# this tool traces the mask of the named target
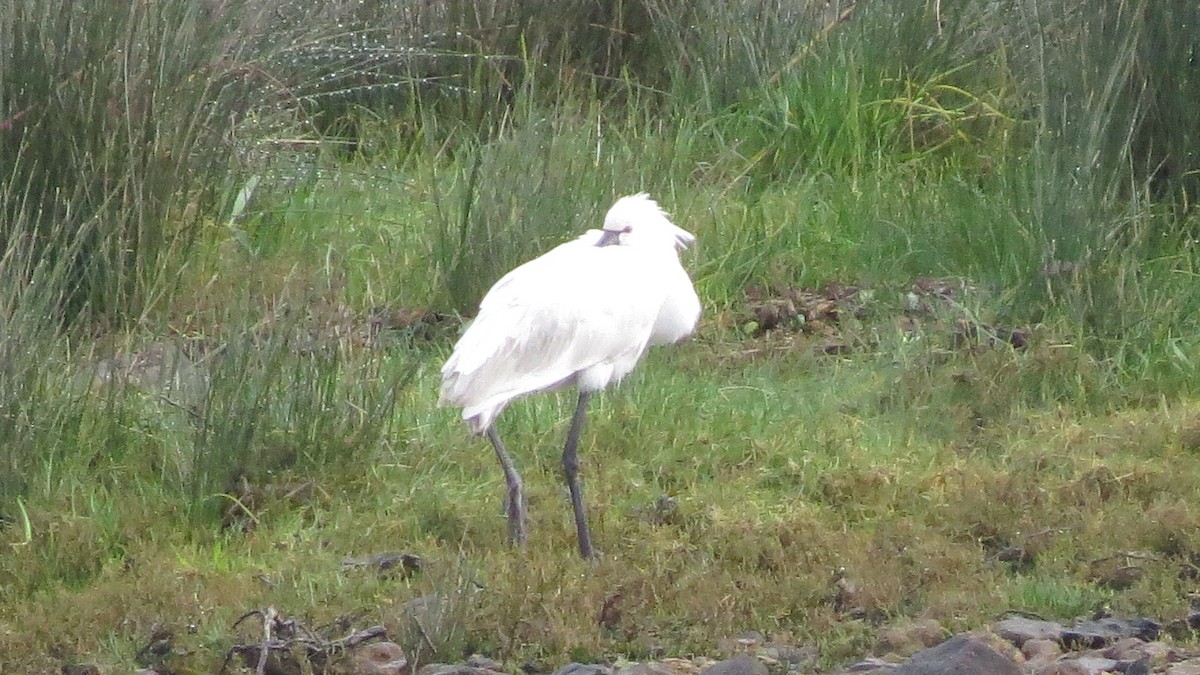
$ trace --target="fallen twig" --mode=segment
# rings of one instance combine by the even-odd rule
[[[284,620],[276,608],[270,606],[264,610],[254,610],[247,612],[237,619],[233,625],[235,629],[246,619],[252,616],[259,616],[263,622],[261,641],[249,644],[235,644],[227,652],[220,673],[225,673],[234,657],[238,657],[248,668],[253,664],[256,675],[264,675],[269,672],[279,672],[282,666],[284,670],[301,672],[300,664],[296,660],[296,647],[301,647],[305,658],[315,673],[323,673],[334,656],[373,640],[387,638],[387,629],[380,625],[354,631],[342,638],[329,639],[315,633],[293,619]],[[278,660],[274,668],[268,669],[272,655]]]

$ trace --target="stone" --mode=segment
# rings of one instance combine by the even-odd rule
[[[1200,675],[1200,659],[1189,659],[1171,665],[1165,670],[1165,675]]]
[[[652,663],[635,663],[626,665],[616,670],[615,675],[679,675],[678,672],[660,663]]]
[[[1071,628],[1063,630],[1061,640],[1065,646],[1076,648],[1101,648],[1125,637],[1136,637],[1146,641],[1157,640],[1162,626],[1156,621],[1146,618],[1127,619],[1112,617],[1097,620],[1083,620],[1076,622]]]
[[[100,361],[96,368],[96,378],[102,382],[116,382],[131,385],[149,394],[163,397],[186,406],[199,406],[203,401],[208,389],[210,377],[206,367],[191,360],[180,345],[167,341],[160,341],[147,345],[136,353],[121,355]]]
[[[699,675],[768,675],[768,668],[756,658],[745,655],[741,655],[728,659],[718,661],[702,671]]]
[[[737,654],[743,654],[752,652],[763,644],[766,638],[763,633],[753,630],[743,632],[734,638],[727,638],[718,640],[717,647],[719,652],[727,658]]]
[[[770,644],[759,649],[760,657],[773,659],[776,663],[786,664],[790,670],[809,670],[816,666],[819,659],[819,652],[814,645],[797,646],[786,644]]]
[[[1133,637],[1126,637],[1118,640],[1103,650],[1103,655],[1107,658],[1118,660],[1135,660],[1141,657],[1143,653],[1141,649],[1146,644],[1143,640]]]
[[[1160,641],[1153,641],[1151,642],[1145,642],[1138,650],[1143,656],[1148,658],[1149,662],[1152,667],[1160,668],[1171,662],[1180,660],[1181,658],[1175,649]]]
[[[881,631],[875,650],[877,654],[894,653],[904,656],[910,656],[925,648],[934,646],[947,639],[947,631],[940,623],[932,619],[916,620],[903,626],[890,627]]]
[[[497,672],[503,672],[503,666],[497,661],[488,657],[478,654],[473,654],[467,659],[466,664],[471,667],[486,670]]]
[[[917,652],[909,661],[893,671],[897,675],[1022,675],[1022,671],[1015,662],[997,651],[980,638],[970,635],[958,635],[947,640],[936,646]]]
[[[386,578],[396,577],[403,578],[408,578],[425,567],[425,563],[418,555],[402,552],[387,552],[359,557],[349,557],[342,560],[340,565],[342,569],[365,568],[371,569]]]
[[[1123,671],[1125,675],[1150,675],[1151,672],[1150,657],[1144,656],[1135,661],[1127,664]]]
[[[1139,668],[1143,668],[1142,675],[1148,675],[1148,668],[1144,665],[1147,661],[1120,661],[1091,654],[1084,654],[1076,656],[1066,656],[1051,664],[1032,670],[1037,675],[1105,675],[1109,673],[1125,673],[1125,675],[1137,675]]]
[[[885,673],[895,673],[895,668],[900,668],[900,664],[885,661],[881,658],[870,657],[853,664],[844,670],[840,670],[839,673],[863,673],[883,675]]]
[[[346,675],[404,675],[408,673],[408,662],[403,650],[396,643],[384,641],[363,645],[354,649],[350,661],[350,668]]]
[[[1019,665],[1024,664],[1024,657],[1020,650],[1011,643],[995,633],[989,630],[976,630],[965,634],[981,641],[1001,655]]]
[[[656,665],[667,669],[675,675],[697,675],[704,668],[712,664],[707,661],[671,657],[669,658],[664,658],[656,662]]]
[[[1029,669],[1035,670],[1053,664],[1062,653],[1061,647],[1056,640],[1038,638],[1026,640],[1021,649]]]
[[[876,673],[881,675],[885,673],[894,673],[899,667],[899,665],[882,659],[872,657],[855,663],[842,672],[849,673]]]
[[[478,668],[463,664],[430,663],[423,666],[417,671],[417,675],[496,675],[494,671],[486,669]]]
[[[1100,657],[1086,655],[1071,659],[1072,661],[1083,669],[1083,671],[1089,675],[1101,675],[1107,672],[1118,670],[1120,664],[1116,660]]]
[[[1053,663],[1036,671],[1036,675],[1092,675],[1089,671],[1081,665],[1077,663],[1072,659],[1067,659]]]
[[[1061,641],[1061,636],[1064,628],[1060,623],[1015,616],[1005,619],[995,624],[994,629],[1000,636],[1020,647],[1028,640],[1035,639]]]
[[[560,668],[554,672],[554,675],[613,675],[612,668],[602,664],[584,664],[573,662]]]
[[[1062,653],[1059,643],[1055,640],[1038,638],[1025,641],[1021,648],[1022,653],[1027,660],[1049,656],[1056,658]]]

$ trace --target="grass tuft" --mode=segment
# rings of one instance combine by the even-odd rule
[[[169,628],[173,646],[158,667],[212,673],[233,643],[258,640],[237,618],[265,606],[325,631],[383,623],[418,665],[482,652],[515,667],[551,671],[566,662],[723,655],[728,639],[750,629],[816,651],[827,669],[875,650],[888,627],[936,619],[947,632],[971,629],[1013,610],[1065,621],[1101,610],[1173,620],[1186,618],[1200,558],[1197,256],[1193,106],[1194,8],[1072,0],[930,3],[915,9],[877,0],[823,7],[772,2],[480,3],[143,3],[128,7],[19,0],[0,11],[0,321],[0,672],[45,672],[88,661],[115,673],[144,667],[150,633]],[[625,383],[595,400],[581,449],[587,502],[602,560],[595,567],[577,560],[558,458],[573,397],[543,394],[514,404],[498,423],[524,475],[532,517],[529,549],[509,549],[501,506],[504,481],[486,441],[466,434],[455,412],[436,407],[439,371],[462,321],[503,272],[598,223],[615,197],[645,190],[699,239],[683,256],[705,305],[694,340],[651,353]],[[396,574],[361,561],[402,553],[420,557],[420,571]]]

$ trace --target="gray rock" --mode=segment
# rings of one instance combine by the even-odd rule
[[[798,646],[783,644],[772,644],[762,647],[757,651],[760,656],[786,665],[789,671],[804,670],[809,670],[816,666],[819,659],[819,650],[813,645]]]
[[[1148,663],[1149,667],[1154,670],[1163,668],[1166,664],[1183,660],[1185,656],[1179,651],[1163,642],[1158,641],[1144,642],[1130,638],[1126,640],[1119,641],[1105,650],[1103,654],[1110,658],[1135,661],[1145,659]]]
[[[389,552],[357,557],[348,557],[343,559],[340,564],[341,569],[368,568],[373,570],[385,577],[397,576],[401,578],[409,578],[415,573],[421,571],[425,565],[424,561],[418,556],[410,553],[400,552]]]
[[[765,643],[766,639],[765,635],[761,632],[756,630],[750,630],[741,632],[735,639],[738,645],[744,648],[755,648]]]
[[[1146,643],[1139,638],[1127,637],[1119,640],[1108,646],[1103,652],[1104,657],[1116,660],[1136,660],[1145,654],[1144,650]]]
[[[723,658],[729,658],[735,655],[750,653],[763,645],[767,639],[762,632],[754,630],[747,630],[732,638],[717,639],[717,649]]]
[[[1065,659],[1052,664],[1036,671],[1036,675],[1092,675],[1086,668],[1072,659]]]
[[[1125,675],[1149,675],[1151,671],[1151,660],[1149,656],[1143,656],[1129,664],[1124,669]]]
[[[576,662],[572,662],[562,667],[555,671],[554,675],[612,675],[612,669],[608,666],[601,664],[581,664]]]
[[[1061,640],[1064,645],[1075,648],[1100,648],[1126,637],[1134,637],[1147,641],[1157,640],[1162,626],[1157,622],[1147,618],[1128,619],[1112,617],[1098,620],[1085,620],[1076,622],[1072,627],[1063,631]]]
[[[167,341],[160,341],[148,345],[140,351],[103,360],[96,364],[96,378],[103,382],[117,382],[134,386],[148,394],[160,396],[184,406],[197,406],[202,402],[209,385],[209,376],[206,366],[192,361],[180,346]]]
[[[875,657],[871,657],[862,661],[857,662],[840,672],[847,673],[875,673],[880,674],[889,673],[893,673],[899,668],[899,664],[892,663]]]
[[[1027,639],[1021,647],[1021,651],[1029,668],[1039,668],[1047,666],[1053,663],[1058,659],[1062,652],[1060,645],[1057,640],[1036,638],[1034,639]]]
[[[768,675],[768,671],[765,665],[755,658],[747,655],[741,655],[732,658],[719,661],[702,671],[699,675]]]
[[[478,654],[472,654],[466,661],[466,665],[476,668],[497,672],[503,672],[503,666],[497,661],[488,657]]]
[[[1026,641],[1035,639],[1061,642],[1061,638],[1064,627],[1056,622],[1031,619],[1023,617],[1009,617],[997,623],[994,628],[995,632],[1018,647],[1022,647]]]
[[[1173,664],[1167,668],[1165,675],[1200,675],[1200,659],[1191,659]]]
[[[906,657],[911,656],[921,650],[942,643],[948,636],[948,632],[938,621],[931,619],[913,621],[901,626],[894,626],[886,628],[880,631],[878,641],[875,648],[877,654],[893,653]]]
[[[1022,671],[1015,662],[998,652],[983,641],[970,635],[958,635],[936,646],[918,652],[909,661],[893,671],[896,675],[1022,675]]]
[[[359,646],[353,650],[350,660],[348,673],[352,675],[402,675],[408,672],[408,662],[403,651],[396,643],[384,641]]]
[[[617,670],[615,675],[677,675],[676,671],[668,667],[658,663],[634,663],[623,667]]]
[[[417,675],[495,675],[495,671],[475,667],[465,664],[455,664],[431,663],[423,666],[417,671]]]
[[[1120,670],[1122,664],[1116,660],[1092,656],[1081,656],[1069,660],[1089,675],[1102,675],[1105,673]]]

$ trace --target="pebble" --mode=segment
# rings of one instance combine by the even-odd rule
[[[894,671],[898,675],[1023,675],[1015,661],[994,649],[985,640],[970,634],[956,635],[934,647],[928,648],[918,652],[907,662]]]
[[[1200,675],[1200,654],[1187,654],[1158,640],[1159,623],[1143,618],[1112,618],[1080,620],[1068,627],[1056,622],[1013,616],[994,623],[990,629],[958,634],[945,639],[947,631],[937,620],[920,620],[879,631],[875,652],[886,652],[886,657],[873,656],[829,672],[840,675],[863,673],[879,675],[1108,675]],[[713,646],[732,657],[717,662],[702,656],[691,658],[666,658],[638,663],[598,664],[569,663],[556,670],[552,675],[778,675],[806,673],[816,668],[820,655],[811,645],[795,646],[790,633],[769,637],[757,631],[747,631]],[[477,654],[459,665],[431,664],[422,667],[416,675],[503,675],[502,664]]]
[[[700,675],[768,675],[768,669],[761,660],[752,656],[740,655],[735,657],[716,662],[700,673]]]

